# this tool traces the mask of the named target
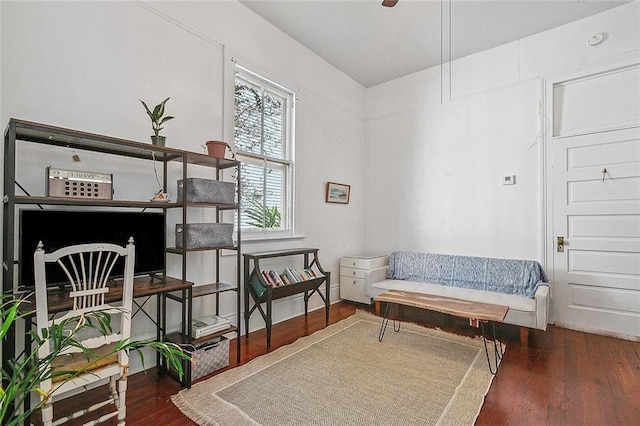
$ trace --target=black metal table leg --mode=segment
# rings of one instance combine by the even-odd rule
[[[382,322],[381,327],[379,334],[379,342],[382,342],[385,333],[389,318],[389,312],[391,303],[387,303],[385,309]],[[395,320],[394,318],[393,322],[393,326],[394,332],[398,332],[400,331],[400,327],[401,321],[399,320]]]
[[[503,353],[502,344],[497,340],[495,321],[490,321],[492,327],[495,362],[494,361],[495,366],[492,366],[490,359],[489,352],[487,345],[487,340],[484,327],[484,323],[488,321],[480,321],[480,326],[484,344],[485,352],[489,368],[489,370],[493,375],[497,374],[498,369],[499,365],[499,361],[502,360],[504,354]]]

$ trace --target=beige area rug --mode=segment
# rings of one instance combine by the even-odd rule
[[[172,396],[172,401],[188,417],[200,425],[379,425],[473,424],[480,410],[493,378],[489,371],[482,340],[459,336],[402,322],[400,333],[394,332],[390,321],[382,343],[377,340],[382,319],[366,312],[357,312],[355,315],[240,366],[201,382]]]

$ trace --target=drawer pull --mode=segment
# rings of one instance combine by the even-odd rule
[[[355,277],[356,273],[354,270],[352,274],[353,274]]]

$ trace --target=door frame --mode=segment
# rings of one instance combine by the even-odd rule
[[[554,86],[558,84],[597,75],[640,64],[640,53],[634,52],[591,64],[584,65],[560,72],[541,76],[542,94],[542,108],[541,125],[543,129],[542,144],[542,194],[543,240],[541,246],[543,251],[544,267],[551,285],[551,307],[549,317],[549,322],[555,325],[557,308],[553,296],[553,288],[555,280],[555,274],[554,255],[555,245],[553,232],[554,228],[553,183],[551,173],[551,164],[553,164],[553,151],[550,145],[554,139],[553,130],[554,105],[553,92]],[[605,129],[589,128],[578,134],[592,133]],[[614,333],[602,333],[615,337],[623,338],[628,337]],[[637,125],[627,125],[621,123],[620,129],[637,127]],[[570,327],[582,331],[594,332],[586,328]]]

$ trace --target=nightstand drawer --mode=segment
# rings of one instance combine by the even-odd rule
[[[346,267],[342,267],[341,266],[340,271],[341,279],[342,277],[357,278],[365,278],[365,273],[366,275],[367,270],[363,269],[350,268]]]
[[[362,303],[371,304],[371,299],[364,294],[364,279],[360,278],[355,278],[344,276],[340,276],[340,298],[357,302]]]
[[[378,268],[384,266],[388,264],[388,256],[378,256],[366,258],[353,256],[355,257],[345,257],[341,258],[340,265],[341,267],[345,267],[361,269],[373,269]]]

